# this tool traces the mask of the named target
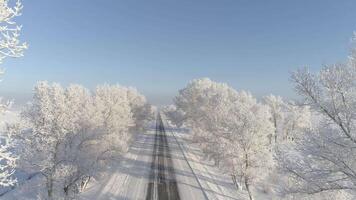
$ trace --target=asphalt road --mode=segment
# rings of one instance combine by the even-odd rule
[[[147,191],[146,196],[146,200],[179,200],[180,198],[178,191],[177,181],[176,181],[173,163],[172,160],[170,148],[167,139],[166,133],[161,116],[158,114],[156,122],[155,140],[152,154],[152,158],[151,169]]]

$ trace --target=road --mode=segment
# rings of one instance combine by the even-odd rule
[[[172,158],[168,142],[166,133],[161,116],[162,115],[158,115],[156,122],[155,140],[154,145],[152,156],[151,166],[150,181],[148,184],[146,199],[147,200],[165,199],[166,200],[179,200],[180,198],[178,190]]]
[[[172,129],[166,127],[167,125],[163,116],[158,113],[156,119],[146,131],[141,133],[136,134],[129,151],[114,166],[108,166],[108,176],[93,184],[81,195],[80,199],[85,200],[93,199],[104,200],[184,200],[229,199],[234,200],[243,199],[237,194],[233,184],[229,178],[219,173],[219,170],[204,162],[199,155],[203,154],[199,150],[184,142],[185,140],[180,137],[188,134],[182,132],[173,133]]]

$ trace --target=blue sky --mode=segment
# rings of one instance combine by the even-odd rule
[[[276,0],[266,1],[244,0],[174,0],[88,0],[24,0],[24,13],[17,21],[23,25],[22,39],[31,45],[22,59],[7,59],[2,66],[8,70],[0,86],[0,94],[23,101],[29,99],[33,87],[38,80],[46,80],[58,82],[64,85],[71,83],[78,83],[90,88],[102,83],[117,83],[136,87],[145,94],[152,103],[161,104],[169,103],[173,96],[192,79],[202,77],[209,77],[217,81],[226,82],[235,88],[248,90],[257,96],[273,93],[289,98],[294,96],[293,88],[289,81],[290,72],[302,66],[309,66],[315,71],[325,64],[341,62],[345,59],[351,46],[350,39],[356,27],[356,1],[352,0],[300,0],[296,1]]]

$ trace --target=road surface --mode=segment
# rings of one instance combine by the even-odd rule
[[[152,156],[150,177],[147,190],[146,200],[166,199],[169,200],[180,200],[178,190],[172,158],[165,130],[162,119],[159,114],[156,121],[156,129],[154,146]]]

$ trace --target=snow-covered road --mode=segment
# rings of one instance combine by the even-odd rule
[[[144,133],[137,135],[129,151],[123,158],[119,165],[111,168],[108,177],[92,185],[81,195],[80,199],[84,200],[95,199],[104,200],[123,199],[127,200],[132,199],[143,199],[147,200],[156,199],[174,200],[179,199],[185,199],[189,200],[194,199],[231,199],[235,200],[240,199],[245,199],[246,196],[237,193],[229,177],[220,174],[218,170],[210,164],[201,160],[199,149],[187,145],[183,132],[174,132],[167,125],[163,119],[158,114],[156,125]]]
[[[159,114],[156,121],[156,126],[155,141],[152,156],[151,169],[148,187],[147,189],[146,200],[164,199],[171,200],[179,200],[180,198],[176,181],[174,168],[171,155],[170,148],[165,130],[162,119]]]

